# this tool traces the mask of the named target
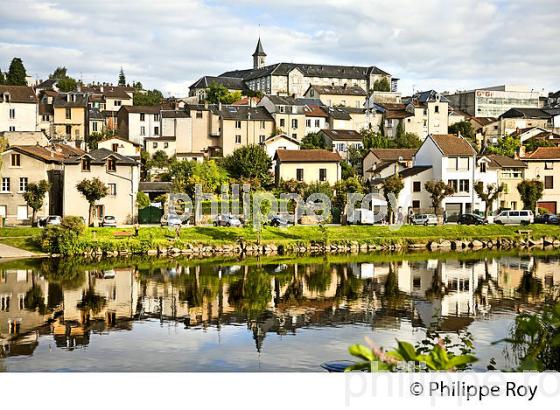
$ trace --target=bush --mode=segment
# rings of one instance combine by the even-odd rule
[[[85,230],[85,225],[84,221],[82,217],[76,216],[67,216],[62,219],[60,226],[65,229],[73,233],[77,236],[82,235]]]
[[[43,231],[41,239],[41,247],[44,251],[52,254],[57,253],[67,255],[74,255],[83,252],[83,244],[80,240],[80,236],[85,232],[85,225],[83,219],[77,216],[68,216],[63,218],[59,226],[48,226]]]

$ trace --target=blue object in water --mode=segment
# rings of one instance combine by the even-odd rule
[[[347,360],[339,360],[337,361],[333,361],[325,362],[321,364],[321,367],[325,369],[329,372],[344,372],[346,368],[355,364],[357,364],[353,361]]]

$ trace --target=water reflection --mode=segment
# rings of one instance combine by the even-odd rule
[[[106,261],[95,265],[75,260],[51,260],[20,262],[15,265],[0,265],[0,369],[7,366],[1,362],[17,356],[31,356],[44,339],[50,350],[78,351],[94,343],[92,336],[128,330],[129,338],[135,338],[135,328],[145,322],[177,323],[184,332],[212,328],[219,332],[229,326],[244,325],[257,352],[262,352],[268,335],[298,335],[301,329],[324,329],[345,349],[348,344],[361,341],[364,325],[373,339],[377,331],[393,331],[404,339],[416,329],[428,329],[443,332],[461,332],[495,313],[506,312],[514,314],[526,309],[537,310],[552,296],[560,282],[560,259],[556,256],[493,256],[479,259],[412,259],[387,262],[374,260],[368,261],[309,259],[302,261],[262,261],[199,263],[176,260],[150,260]],[[302,343],[291,348],[303,358],[319,346]],[[105,339],[95,339],[101,349],[110,349]],[[109,354],[102,360],[111,361],[116,359]],[[360,332],[353,334],[356,325],[362,326]],[[219,365],[206,370],[221,370]],[[31,362],[26,369],[35,370]],[[315,344],[322,343],[320,334]]]

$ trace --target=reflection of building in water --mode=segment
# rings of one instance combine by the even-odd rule
[[[547,292],[557,290],[560,285],[560,273],[559,262],[556,257],[552,258],[543,257],[541,258],[536,258],[532,256],[526,256],[522,258],[507,257],[500,260],[499,275],[499,280],[504,296],[512,298],[526,290],[529,294],[529,301],[536,302],[541,302]],[[523,289],[523,285],[528,286],[527,281],[529,277],[543,292],[531,292],[532,289]]]

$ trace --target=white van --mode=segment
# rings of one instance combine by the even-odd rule
[[[494,223],[499,224],[527,224],[534,223],[534,216],[532,211],[528,210],[508,210],[506,211],[502,211],[499,215],[494,218]]]

